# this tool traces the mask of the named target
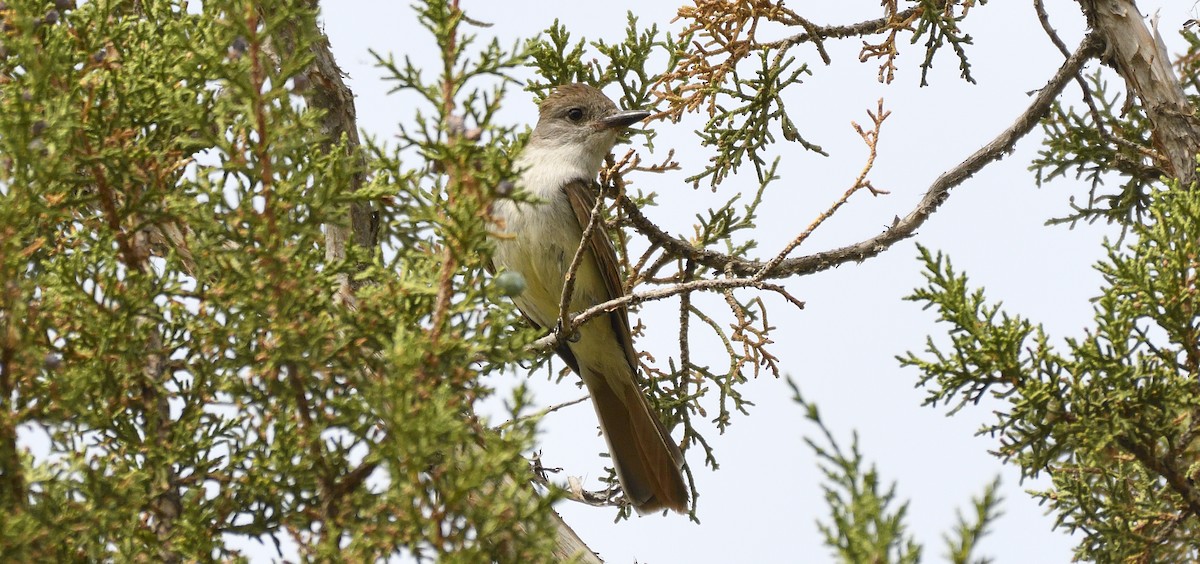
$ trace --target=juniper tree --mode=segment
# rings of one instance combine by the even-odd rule
[[[1063,221],[1122,221],[1130,240],[1111,244],[1095,327],[1058,354],[1036,324],[992,307],[937,253],[922,252],[931,285],[913,293],[953,326],[953,342],[900,360],[920,369],[932,403],[962,406],[989,392],[1012,404],[986,431],[1000,436],[999,455],[1029,475],[1050,474],[1053,488],[1040,493],[1065,526],[1085,531],[1078,555],[1092,560],[1196,558],[1196,243],[1197,39],[1174,68],[1132,3],[1080,0],[1089,34],[1073,49],[1057,39],[1038,1],[1033,5],[1064,60],[1009,128],[931,184],[919,206],[844,248],[811,251],[808,238],[857,194],[881,193],[871,173],[889,111],[881,101],[861,127],[865,164],[847,175],[851,186],[781,248],[761,253],[754,238],[759,208],[778,182],[778,158],[825,152],[789,112],[783,98],[831,61],[827,42],[862,41],[861,60],[884,82],[909,79],[926,85],[933,61],[950,60],[972,82],[968,28],[981,8],[972,0],[884,2],[885,17],[843,25],[821,24],[777,2],[703,0],[681,7],[671,33],[631,15],[620,40],[582,38],[559,24],[532,38],[485,41],[457,1],[428,0],[413,7],[439,57],[431,69],[402,54],[377,54],[394,87],[416,99],[394,142],[360,138],[353,99],[320,26],[316,1],[8,1],[0,8],[0,551],[20,560],[194,560],[238,557],[237,538],[290,543],[304,560],[379,559],[398,554],[454,561],[539,561],[571,555],[570,531],[550,510],[555,502],[585,502],[629,513],[618,492],[560,489],[526,461],[540,416],[520,386],[507,400],[506,424],[478,412],[479,403],[494,394],[482,376],[540,368],[570,327],[617,308],[668,299],[679,315],[679,351],[640,359],[644,388],[687,451],[690,475],[718,462],[709,440],[748,411],[744,385],[756,375],[780,375],[763,295],[779,295],[787,308],[804,305],[783,282],[875,256],[912,235],[960,185],[1043,124],[1047,148],[1034,164],[1042,179],[1077,171],[1097,183]],[[522,291],[518,282],[489,275],[490,201],[526,198],[511,168],[526,131],[496,114],[518,89],[540,97],[567,81],[606,85],[626,107],[651,108],[662,121],[702,115],[695,147],[711,158],[687,182],[731,194],[725,204],[699,211],[692,235],[675,236],[653,222],[656,195],[635,181],[679,166],[648,129],[617,150],[601,175],[602,214],[620,254],[629,295],[572,315],[547,335],[521,323],[505,296]],[[809,442],[825,474],[831,517],[820,528],[840,560],[914,561],[922,549],[905,530],[905,508],[853,444],[845,452],[799,392],[796,397],[825,436]],[[994,483],[946,538],[950,560],[965,563],[997,513]],[[694,360],[690,344],[702,333],[720,343],[727,361],[717,368]],[[1059,100],[1072,84],[1084,89],[1084,110]],[[896,62],[909,50],[921,60],[911,77]],[[1126,84],[1124,108],[1107,81],[1114,76]],[[30,455],[29,440],[48,442],[48,455]],[[692,488],[693,515],[702,514],[702,492]],[[1113,69],[1084,77],[1094,60]],[[1121,176],[1116,194],[1098,181]]]

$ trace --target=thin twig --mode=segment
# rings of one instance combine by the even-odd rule
[[[885,193],[874,188],[866,178],[872,169],[877,156],[877,144],[882,123],[890,115],[890,111],[884,111],[882,97],[878,102],[876,113],[868,112],[873,122],[873,130],[867,131],[857,124],[852,122],[853,127],[863,140],[868,149],[867,161],[852,185],[844,194],[819,216],[755,274],[754,278],[762,279],[810,236],[821,225],[844,205],[852,195],[861,189],[866,188],[874,195]]]
[[[1113,140],[1104,123],[1101,113],[1095,103],[1093,93],[1082,76],[1078,72],[1073,77],[1081,89],[1084,102],[1088,107],[1099,134],[1105,139]],[[1043,0],[1034,0],[1035,12],[1044,31],[1050,40],[1064,57],[1070,57],[1070,52],[1049,21],[1049,16],[1044,7]]]
[[[576,502],[596,507],[620,507],[624,504],[618,496],[621,490],[618,486],[611,486],[603,490],[584,490],[577,478],[569,477],[567,487],[558,486],[564,498]],[[535,473],[533,481],[546,487],[556,486],[544,475]]]
[[[870,35],[880,32],[892,26],[895,22],[908,20],[918,14],[922,7],[914,7],[897,13],[893,16],[886,16],[872,20],[863,21],[848,25],[814,26],[816,27],[803,26],[806,31],[780,40],[769,42],[763,42],[757,46],[761,48],[779,48],[815,40],[819,38],[821,40]]]
[[[681,397],[686,395],[687,387],[692,373],[689,335],[690,329],[691,292],[686,292],[681,295],[679,313],[679,345],[680,373],[678,392]],[[694,280],[695,266],[691,261],[685,261],[684,269],[681,274],[683,282]]]
[[[585,395],[576,399],[549,406],[536,412],[520,417],[506,421],[495,428],[497,431],[505,429],[512,426],[517,423],[539,419],[549,414],[560,410],[584,402],[590,397]]]

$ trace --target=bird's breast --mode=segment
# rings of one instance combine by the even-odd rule
[[[503,222],[503,229],[496,241],[494,260],[499,269],[520,273],[526,280],[526,290],[514,299],[519,308],[538,324],[547,327],[553,327],[558,317],[564,278],[581,239],[581,230],[564,194],[536,203],[498,202],[493,211]],[[577,277],[576,290],[588,294],[587,283],[580,284]]]

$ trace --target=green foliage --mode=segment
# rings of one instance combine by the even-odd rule
[[[971,9],[976,6],[976,0],[943,1],[939,0],[918,0],[913,2],[918,9],[918,21],[910,42],[915,45],[924,37],[925,56],[920,66],[921,72],[920,86],[928,86],[928,73],[939,50],[948,44],[958,60],[961,78],[971,83],[976,83],[970,72],[970,65],[964,47],[972,44],[972,38],[961,30],[960,26]],[[979,0],[978,5],[985,5],[987,0]]]
[[[235,539],[292,540],[304,560],[375,560],[402,553],[451,561],[542,561],[554,543],[547,512],[554,495],[540,497],[512,477],[529,472],[521,453],[533,439],[532,423],[518,421],[501,434],[470,416],[476,402],[492,393],[478,383],[479,367],[504,367],[523,354],[523,340],[508,329],[509,314],[485,280],[477,244],[487,227],[477,210],[491,193],[461,179],[425,178],[387,149],[372,147],[372,184],[358,189],[351,182],[362,163],[357,149],[313,151],[338,140],[322,138],[321,113],[306,106],[295,78],[312,60],[308,46],[321,41],[310,2],[205,1],[201,13],[187,13],[184,2],[89,2],[46,21],[46,1],[7,1],[0,76],[0,500],[0,553],[19,561],[237,559]],[[323,225],[344,223],[349,203],[381,204],[387,253],[358,250],[343,258],[326,256]],[[464,143],[446,136],[449,113],[441,113],[419,149],[451,169],[480,161],[479,183],[507,175],[501,145]],[[516,57],[493,46],[465,69],[439,78],[486,129],[496,101],[464,85],[469,78],[499,73]],[[457,70],[467,41],[452,45],[456,15],[430,2],[422,14],[445,47],[447,69]],[[31,432],[49,437],[49,455],[32,459],[16,450],[17,436]],[[360,286],[351,308],[337,296],[340,276],[354,276]],[[297,41],[295,51],[270,53],[284,32]],[[442,266],[457,264],[453,301]],[[511,403],[514,419],[526,404],[520,393]]]
[[[754,167],[760,181],[770,177],[763,168],[767,165],[765,152],[776,143],[773,127],[778,127],[783,139],[801,144],[805,149],[825,155],[824,150],[804,138],[786,111],[782,96],[784,89],[791,85],[800,83],[805,75],[811,74],[807,65],[803,64],[793,68],[795,57],[775,57],[767,50],[758,51],[757,65],[751,67],[749,72],[741,71],[736,67],[730,68],[728,81],[721,92],[730,102],[723,111],[711,117],[699,134],[702,145],[716,148],[717,155],[706,169],[686,179],[697,187],[702,180],[708,179],[714,188],[748,161]]]
[[[976,549],[978,543],[987,532],[989,527],[1003,514],[998,508],[1002,499],[998,494],[1000,479],[998,475],[990,484],[986,485],[982,496],[972,499],[972,508],[974,513],[970,519],[964,517],[961,512],[957,512],[957,521],[953,534],[942,535],[946,546],[948,560],[955,564],[985,564],[992,562],[990,558],[972,559],[972,554]]]
[[[536,94],[539,101],[557,85],[579,82],[602,87],[612,83],[618,85],[622,92],[618,105],[628,108],[652,109],[655,101],[650,91],[657,77],[648,71],[660,65],[655,57],[678,48],[680,43],[668,34],[661,35],[657,25],[653,24],[648,28],[641,28],[635,15],[629,11],[623,41],[614,41],[581,39],[572,43],[570,32],[556,20],[542,35],[529,43],[529,66],[536,69],[538,76],[527,83],[526,89]],[[648,148],[653,149],[653,130],[638,132],[646,138]],[[599,57],[585,61],[584,56],[590,54],[589,46]]]
[[[1072,213],[1051,222],[1073,224],[1078,221],[1094,221],[1098,219],[1125,224],[1138,221],[1148,204],[1148,190],[1161,182],[1162,171],[1145,163],[1145,156],[1150,150],[1149,134],[1150,125],[1141,107],[1135,107],[1124,113],[1118,107],[1118,94],[1110,95],[1101,74],[1098,70],[1087,78],[1098,111],[1081,113],[1056,101],[1042,125],[1045,136],[1042,149],[1031,164],[1039,186],[1058,177],[1064,177],[1073,172],[1076,180],[1083,179],[1091,184],[1086,203],[1077,206],[1072,198]],[[1100,189],[1106,179],[1116,174],[1123,182],[1114,194],[1104,194]]]
[[[894,508],[897,487],[894,482],[883,489],[880,476],[873,464],[867,467],[859,447],[857,433],[853,433],[849,453],[842,449],[821,417],[816,404],[804,399],[796,385],[789,378],[788,383],[793,391],[793,400],[805,409],[805,417],[816,425],[822,436],[822,442],[805,436],[805,442],[814,452],[825,481],[822,487],[830,512],[829,522],[818,521],[817,525],[825,540],[825,544],[833,550],[837,561],[852,564],[864,562],[889,563],[915,563],[921,560],[922,547],[907,531],[907,501]],[[972,560],[971,556],[988,527],[999,516],[998,477],[985,488],[982,496],[972,500],[974,515],[969,521],[959,513],[955,529],[942,537],[948,548],[948,559],[956,564],[983,563],[989,559]]]
[[[1095,304],[1095,323],[1082,337],[1065,339],[1067,354],[1057,353],[1040,326],[987,304],[981,290],[970,291],[965,276],[955,273],[946,258],[921,250],[929,284],[909,297],[937,310],[940,321],[951,324],[949,346],[929,340],[925,357],[910,353],[899,360],[922,371],[921,384],[929,389],[928,404],[953,404],[953,410],[988,399],[997,419],[979,431],[998,438],[997,455],[1020,468],[1024,476],[1050,475],[1054,487],[1034,494],[1057,514],[1059,524],[1085,535],[1076,550],[1080,558],[1090,560],[1194,561],[1200,554],[1199,538],[1200,466],[1196,464],[1200,436],[1200,296],[1197,282],[1200,260],[1200,193],[1175,189],[1151,192],[1144,222],[1129,226],[1135,240],[1125,248],[1109,245],[1108,259],[1096,266],[1106,282]]]

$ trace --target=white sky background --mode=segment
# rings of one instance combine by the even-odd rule
[[[942,536],[996,473],[1003,477],[1003,513],[975,556],[993,556],[997,562],[1068,562],[1073,541],[1022,491],[1045,483],[1018,483],[1019,474],[987,454],[996,441],[973,433],[992,413],[986,403],[948,419],[943,408],[920,407],[926,392],[914,388],[916,371],[900,369],[893,356],[922,348],[927,333],[945,342],[945,327],[933,324],[933,314],[900,299],[923,282],[912,239],[867,262],[788,281],[789,290],[808,304],[803,312],[789,308],[781,299],[768,298],[776,355],[846,448],[855,429],[867,459],[876,464],[885,485],[897,480],[899,500],[910,500],[908,522],[928,561],[944,561]],[[780,180],[769,189],[759,222],[760,257],[770,257],[850,186],[867,153],[849,122],[870,123],[865,113],[882,96],[893,115],[884,125],[873,182],[892,195],[873,198],[863,191],[793,255],[807,254],[855,242],[879,233],[895,216],[907,214],[935,178],[1003,130],[1030,101],[1026,93],[1042,87],[1063,59],[1042,32],[1029,2],[991,2],[967,19],[965,28],[976,40],[968,50],[976,86],[958,79],[958,62],[948,48],[938,54],[929,87],[917,88],[922,46],[902,43],[897,79],[890,87],[876,82],[877,63],[858,64],[859,40],[830,41],[833,66],[823,67],[809,45],[792,52],[812,60],[814,75],[787,93],[788,110],[804,136],[832,153],[828,159],[782,143],[774,149],[784,157]],[[613,524],[615,511],[563,502],[560,512],[590,546],[609,562],[630,563],[773,561],[823,562],[832,559],[814,524],[828,515],[815,458],[801,438],[814,432],[783,381],[763,376],[743,389],[756,406],[749,417],[739,416],[724,436],[705,428],[721,465],[719,472],[703,467],[699,449],[688,454],[700,493],[698,525],[679,515],[641,517]],[[1039,146],[1035,132],[1011,155],[953,190],[949,200],[923,227],[914,241],[948,253],[956,266],[1010,311],[1042,322],[1054,337],[1078,336],[1091,320],[1090,297],[1097,295],[1100,278],[1090,265],[1102,257],[1101,239],[1116,232],[1108,226],[1045,227],[1045,220],[1068,213],[1067,196],[1085,197],[1085,185],[1061,181],[1039,191],[1026,168]],[[325,31],[356,95],[360,128],[381,139],[393,140],[398,122],[411,120],[413,98],[391,95],[367,49],[411,57],[436,75],[430,35],[418,27],[408,3],[374,0],[323,2]],[[643,23],[674,31],[675,2],[462,1],[468,16],[495,25],[479,32],[482,40],[497,36],[504,46],[545,29],[557,18],[578,38],[621,40],[627,10],[634,10]],[[597,489],[604,460],[592,409],[582,404],[546,418],[542,425],[543,460]],[[659,192],[661,206],[646,210],[649,216],[675,234],[689,234],[693,215],[756,183],[748,166],[714,196],[682,182],[683,176],[634,176],[640,188]],[[651,333],[637,345],[662,360],[677,353],[677,304],[670,302],[642,313]],[[842,24],[881,16],[878,0],[793,4],[789,6],[818,24]],[[708,154],[692,133],[701,123],[657,123],[659,155],[675,146],[687,171],[696,171]],[[1161,30],[1173,54],[1184,48],[1175,31],[1197,11],[1190,1],[1140,1],[1144,14],[1161,10]],[[1080,40],[1085,25],[1075,1],[1048,0],[1053,22],[1071,49]],[[514,123],[532,123],[536,116],[531,95],[513,88],[500,119]],[[580,396],[574,385],[547,383],[540,374],[531,379],[538,401],[548,404]]]

